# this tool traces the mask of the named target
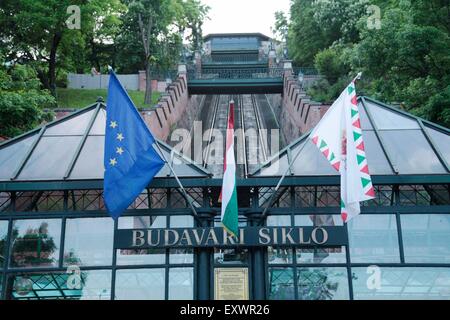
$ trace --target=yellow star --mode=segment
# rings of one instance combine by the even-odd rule
[[[117,163],[116,159],[115,158],[111,158],[113,159],[110,159],[110,164],[111,166],[115,166]]]
[[[124,138],[122,133],[118,133],[116,139],[120,141],[122,141]]]
[[[110,126],[110,127],[114,129],[115,128],[117,127],[117,122],[115,121],[111,121]]]
[[[119,155],[123,155],[121,154],[125,151],[121,148],[123,147],[117,147],[116,149],[116,153],[118,153]]]

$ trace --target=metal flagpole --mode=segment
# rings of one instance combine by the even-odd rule
[[[160,153],[164,160],[167,164],[169,166],[170,170],[174,176],[182,192],[182,194],[186,200],[189,204],[190,207],[193,212],[196,219],[199,219],[198,213],[190,200],[188,195],[177,175],[170,162],[168,161],[160,147],[156,139],[154,145],[156,145]]]
[[[260,220],[260,224],[266,216],[267,214],[268,209],[272,206],[273,199],[274,199],[283,181],[290,170],[290,169],[292,165],[296,160],[303,149],[306,145],[307,141],[309,138],[311,131],[310,131],[307,138],[306,138],[304,143],[300,148],[292,160],[288,164],[288,166],[286,170],[280,179],[271,196],[266,207],[265,207],[263,212],[261,215]],[[362,73],[363,72],[359,72],[352,82],[361,79]]]

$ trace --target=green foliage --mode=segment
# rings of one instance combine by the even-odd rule
[[[98,97],[103,97],[106,101],[107,93],[107,89],[99,89],[91,90],[83,89],[79,89],[57,88],[57,104],[59,108],[83,108],[94,103]],[[138,108],[148,107],[150,106],[144,104],[144,91],[139,91],[127,90],[130,97]],[[160,96],[160,92],[152,92],[152,104],[156,104]]]
[[[50,108],[55,106],[55,100],[47,90],[40,90],[40,82],[35,72],[31,67],[27,66],[16,65],[15,67],[9,70],[0,69],[0,135],[11,137],[15,136],[32,129],[43,121],[49,118],[49,114],[43,112],[43,108]]]
[[[450,126],[449,112],[450,58],[450,22],[449,18],[450,6],[449,1],[431,0],[406,1],[402,0],[376,0],[372,1],[334,0],[325,1],[293,0],[291,7],[291,21],[289,21],[289,45],[291,56],[296,64],[309,67],[313,64],[326,79],[319,82],[311,88],[310,93],[314,100],[323,101],[335,100],[348,81],[362,70],[363,78],[358,84],[358,91],[389,103],[395,102],[403,105],[406,110],[446,126]],[[381,10],[380,28],[371,28],[367,18],[373,14],[367,10],[369,4],[378,5]]]

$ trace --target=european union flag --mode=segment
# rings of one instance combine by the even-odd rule
[[[155,140],[130,98],[113,71],[111,70],[108,91],[104,159],[104,201],[109,214],[115,219],[127,208],[148,185],[165,163],[153,147]]]

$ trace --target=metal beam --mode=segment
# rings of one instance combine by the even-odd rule
[[[82,138],[78,145],[75,153],[69,165],[63,178],[65,180],[69,177],[73,169],[82,149],[85,144],[86,141],[90,131],[97,117],[99,111],[101,107],[101,103],[99,102],[98,102],[93,114],[86,128]]]
[[[6,181],[0,182],[0,191],[30,191],[45,190],[49,191],[54,190],[82,190],[103,189],[103,180],[67,180],[65,181]],[[434,175],[372,175],[372,180],[375,185],[406,184],[450,184],[450,174],[436,174]],[[287,176],[280,186],[331,186],[340,184],[339,175],[333,176]],[[242,179],[237,179],[237,187],[271,187],[276,186],[280,176],[272,176],[270,177],[262,177]],[[179,178],[185,187],[222,187],[222,179],[198,177]],[[179,187],[174,178],[155,178],[149,186],[150,188],[175,188]]]
[[[26,163],[35,149],[40,140],[44,133],[46,129],[46,126],[43,126],[39,132],[37,137],[33,143],[30,147],[27,153],[24,157],[20,163],[18,167],[14,173],[11,178],[11,180],[15,180],[20,174],[24,167]]]
[[[436,145],[434,141],[426,129],[422,119],[418,118],[417,121],[422,131],[433,150],[437,156],[439,160],[446,170],[446,171],[450,173],[450,166],[439,149]]]
[[[397,168],[390,155],[390,153],[385,146],[385,145],[382,138],[379,133],[379,130],[375,122],[369,109],[369,108],[366,107],[365,102],[365,97],[361,97],[360,99],[368,117],[369,121],[374,129],[374,132],[386,157],[387,160],[392,170],[395,174],[398,174],[399,172]]]

